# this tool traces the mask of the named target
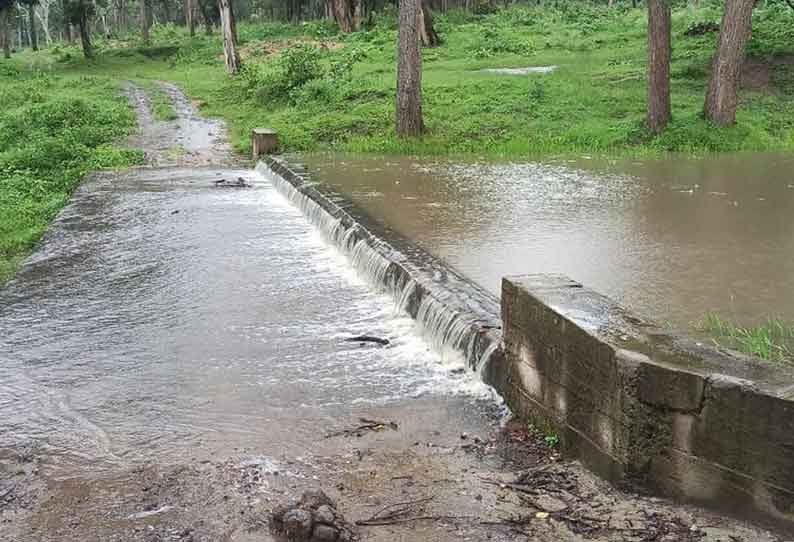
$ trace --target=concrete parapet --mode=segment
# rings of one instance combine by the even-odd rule
[[[604,477],[649,488],[664,495],[768,521],[794,531],[794,401],[792,395],[793,371],[736,353],[719,351],[636,317],[607,298],[561,275],[528,275],[503,279],[502,308],[504,343],[504,397],[516,413],[555,427],[564,449]]]

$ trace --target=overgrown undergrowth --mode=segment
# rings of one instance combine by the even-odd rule
[[[37,71],[20,71],[12,66],[0,64],[0,196],[0,285],[13,274],[23,257],[29,252],[85,174],[91,170],[128,165],[140,160],[140,152],[120,149],[112,145],[134,126],[134,116],[118,92],[117,82],[108,78],[88,76],[67,76]]]

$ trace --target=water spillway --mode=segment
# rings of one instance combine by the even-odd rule
[[[265,177],[317,227],[327,239],[348,256],[357,270],[373,285],[391,295],[400,311],[404,311],[420,324],[426,337],[442,355],[461,355],[470,369],[480,372],[485,382],[492,383],[495,374],[490,369],[490,360],[501,355],[501,324],[499,300],[487,291],[466,279],[452,268],[357,208],[340,196],[324,192],[300,169],[272,156],[257,165],[257,171]]]

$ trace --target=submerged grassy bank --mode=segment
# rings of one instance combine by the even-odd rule
[[[125,166],[140,160],[140,152],[115,148],[114,143],[134,126],[134,116],[119,93],[117,81],[107,78],[57,74],[17,69],[12,65],[0,64],[0,194],[0,285],[12,276],[22,259],[28,254],[55,215],[68,200],[73,190],[87,172],[103,168]]]
[[[99,44],[99,59],[91,64],[82,60],[77,50],[62,49],[39,54],[56,72],[101,74],[113,77],[167,79],[178,83],[203,104],[204,112],[228,120],[238,149],[247,150],[249,129],[258,125],[277,128],[289,150],[311,150],[328,147],[349,151],[507,157],[532,157],[571,153],[649,155],[672,151],[691,153],[748,150],[794,150],[794,11],[774,0],[757,9],[737,127],[719,130],[700,116],[717,34],[699,23],[720,21],[721,7],[683,8],[674,12],[672,81],[674,120],[668,132],[652,139],[644,129],[646,25],[644,10],[563,4],[559,7],[513,7],[482,16],[454,12],[435,19],[444,44],[424,51],[424,92],[427,135],[419,141],[398,141],[393,134],[396,24],[392,13],[374,19],[367,30],[340,36],[333,26],[320,22],[291,25],[275,23],[241,23],[239,30],[245,71],[233,80],[223,70],[218,36],[188,38],[180,28],[156,27],[153,47],[140,48],[134,40]],[[490,67],[559,66],[551,74],[505,75],[478,71]]]
[[[698,330],[712,336],[715,346],[729,348],[757,356],[762,359],[774,362],[794,365],[794,323],[787,323],[778,319],[770,319],[766,322],[756,326],[744,327],[714,314],[709,314],[700,322],[695,325]]]

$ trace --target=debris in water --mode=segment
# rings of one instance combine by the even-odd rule
[[[181,211],[177,210],[174,210],[170,213],[173,215],[175,215],[179,213]]]
[[[353,529],[345,520],[336,507],[335,503],[321,490],[311,490],[303,493],[299,501],[280,505],[273,510],[270,516],[269,526],[272,534],[279,540],[291,542],[349,542],[355,539]]]
[[[332,438],[338,436],[352,436],[361,437],[366,432],[381,432],[388,428],[394,431],[397,431],[399,427],[397,423],[393,421],[381,421],[364,418],[359,418],[360,425],[354,428],[326,434],[325,438]]]
[[[371,336],[365,335],[361,335],[343,339],[347,342],[375,343],[384,346],[391,344],[388,339]]]
[[[216,187],[220,187],[247,188],[252,186],[242,177],[238,177],[235,181],[227,181],[225,178],[213,181],[213,182]]]

